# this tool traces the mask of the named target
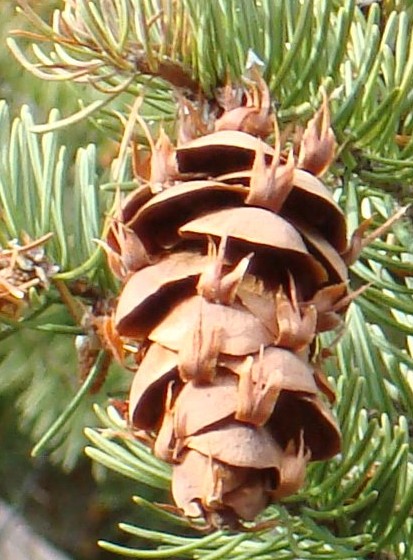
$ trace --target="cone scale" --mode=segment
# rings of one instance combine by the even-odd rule
[[[153,166],[149,184],[128,196],[117,219],[139,247],[139,258],[128,258],[135,266],[122,274],[123,284],[114,319],[119,336],[137,341],[142,349],[129,396],[129,420],[133,428],[147,430],[155,436],[154,454],[173,465],[172,492],[177,507],[189,518],[203,518],[213,526],[235,525],[240,521],[252,521],[269,504],[296,492],[304,485],[307,462],[329,459],[340,451],[340,432],[330,408],[333,393],[315,363],[314,342],[318,333],[340,323],[337,304],[347,295],[347,269],[341,254],[347,250],[345,218],[318,176],[326,170],[333,157],[334,143],[326,102],[308,124],[296,157],[291,153],[284,156],[261,138],[274,128],[274,116],[258,107],[239,107],[226,112],[217,122],[215,131],[174,148],[168,141],[168,150],[159,149],[159,144],[167,142],[163,134],[153,158],[164,154],[162,181]],[[122,252],[113,230],[106,241],[116,255]]]

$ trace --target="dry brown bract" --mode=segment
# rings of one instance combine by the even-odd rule
[[[18,319],[25,307],[30,289],[36,287],[47,288],[49,284],[49,279],[58,271],[58,267],[50,263],[46,257],[43,246],[54,234],[49,233],[34,241],[29,238],[25,233],[23,236],[24,245],[20,245],[16,242],[10,243],[10,248],[4,249],[0,249],[0,312],[14,319]]]

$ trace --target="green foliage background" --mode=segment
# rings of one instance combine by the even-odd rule
[[[145,97],[140,111],[155,135],[160,121],[173,133],[177,105],[170,84],[162,78],[166,63],[176,77],[200,84],[207,100],[226,79],[239,80],[244,73],[249,48],[265,63],[264,74],[276,101],[281,124],[306,121],[320,102],[320,85],[329,93],[339,157],[327,179],[347,216],[350,233],[371,214],[378,226],[401,205],[411,202],[413,171],[413,1],[403,0],[368,4],[351,0],[342,1],[222,0],[216,2],[143,0],[77,0],[70,11],[74,42],[42,22],[50,22],[50,9],[63,3],[18,2],[28,19],[18,15],[12,23],[43,34],[43,41],[33,36],[13,37],[8,44],[27,70],[42,71],[50,80],[43,82],[20,71],[15,63],[2,80],[7,103],[0,106],[0,199],[4,211],[0,231],[3,240],[19,236],[23,228],[36,237],[53,230],[56,234],[47,247],[48,256],[62,268],[57,278],[70,288],[80,279],[97,289],[103,299],[117,289],[106,269],[103,256],[93,241],[102,231],[105,213],[111,208],[113,186],[117,184],[125,191],[131,188],[130,156],[125,149],[114,162],[108,138],[119,142],[136,96]],[[277,522],[273,529],[233,535],[222,530],[203,538],[184,521],[152,504],[153,495],[164,499],[170,471],[134,440],[114,408],[96,408],[96,417],[91,415],[91,402],[106,403],[110,391],[123,392],[129,381],[124,372],[113,370],[99,396],[72,399],[78,386],[73,338],[84,329],[71,315],[54,284],[48,292],[31,293],[31,305],[23,321],[3,320],[0,374],[0,393],[7,406],[13,401],[20,428],[67,470],[73,469],[84,444],[80,427],[90,425],[86,433],[91,443],[85,452],[98,463],[135,481],[138,507],[131,512],[135,524],[122,524],[124,546],[101,542],[102,549],[129,557],[267,559],[272,558],[390,558],[410,560],[413,537],[413,466],[411,445],[413,337],[412,225],[408,214],[385,238],[370,245],[352,268],[352,284],[372,283],[349,309],[345,331],[327,368],[338,395],[337,412],[343,431],[343,453],[327,463],[312,465],[305,490],[268,510],[263,517]],[[52,423],[70,415],[70,419],[57,433],[43,437]],[[80,69],[88,76],[88,83],[80,86],[72,83]],[[0,65],[9,66],[10,52],[3,50]],[[332,345],[334,336],[329,334],[322,343]],[[49,81],[64,74],[68,82]],[[7,9],[14,10],[16,2],[7,2]],[[145,530],[143,517],[151,521]]]

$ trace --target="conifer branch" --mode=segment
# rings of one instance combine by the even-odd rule
[[[80,149],[74,166],[73,213],[68,217],[65,205],[67,157],[56,130],[93,115],[94,122],[115,137],[128,118],[130,101],[143,93],[142,117],[155,122],[175,120],[173,89],[180,89],[196,103],[196,93],[205,96],[209,109],[214,106],[217,88],[228,82],[244,87],[246,55],[250,47],[265,64],[264,75],[278,104],[279,123],[300,123],[319,105],[324,89],[330,101],[339,154],[332,174],[326,175],[353,231],[366,219],[373,219],[378,227],[397,209],[394,188],[404,204],[412,197],[405,186],[413,177],[413,114],[412,110],[413,18],[407,1],[391,12],[375,3],[367,10],[353,0],[342,3],[317,0],[306,2],[242,1],[207,2],[199,0],[132,2],[125,0],[67,1],[64,9],[56,12],[51,26],[42,21],[26,0],[18,0],[33,29],[17,32],[8,44],[19,61],[34,74],[48,80],[88,83],[100,98],[63,120],[55,110],[46,125],[35,125],[28,109],[23,107],[21,117],[10,124],[7,105],[0,104],[0,198],[3,212],[0,233],[3,245],[27,229],[33,239],[55,232],[46,254],[60,267],[59,282],[70,282],[87,276],[89,283],[107,294],[115,284],[92,240],[101,236],[113,197],[105,191],[134,189],[135,180],[129,167],[132,151],[128,145],[120,162],[104,178],[99,177],[95,146]],[[404,218],[383,238],[366,247],[352,270],[351,284],[371,283],[365,292],[350,306],[343,336],[324,335],[319,345],[334,355],[325,364],[329,381],[338,394],[337,411],[343,431],[343,453],[326,464],[312,464],[304,490],[267,510],[262,519],[264,530],[236,535],[222,530],[202,537],[184,517],[136,497],[138,505],[153,510],[168,526],[162,533],[122,523],[124,533],[146,539],[158,549],[151,551],[101,542],[104,549],[129,557],[250,558],[265,560],[275,557],[371,558],[385,552],[403,560],[411,559],[406,543],[412,542],[413,469],[409,421],[413,413],[412,368],[412,224]],[[171,471],[134,438],[134,434],[115,408],[95,408],[102,428],[86,429],[91,444],[86,452],[92,459],[163,494],[168,485]],[[54,289],[30,295],[30,312],[19,322],[4,318],[1,334],[15,345],[1,366],[0,391],[26,382],[28,372],[19,361],[31,362],[36,371],[41,369],[38,351],[20,343],[23,325],[47,331],[48,325],[80,329],[72,324]],[[20,405],[26,425],[31,425],[38,440],[61,412],[58,407],[33,412],[31,402],[48,402],[44,379],[37,375],[21,394]],[[65,453],[66,464],[74,464],[80,447],[72,438],[70,452]],[[56,345],[57,358],[67,362],[68,343]],[[20,50],[22,41],[34,43],[30,59]],[[18,371],[11,380],[8,371]]]

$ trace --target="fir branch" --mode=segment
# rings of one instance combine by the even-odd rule
[[[9,46],[22,64],[30,71],[48,80],[68,80],[87,83],[105,96],[66,119],[37,127],[38,132],[69,125],[98,111],[117,97],[129,93],[135,97],[145,92],[145,107],[158,106],[160,97],[167,112],[173,112],[172,87],[214,99],[217,88],[228,82],[239,84],[243,82],[248,51],[252,49],[265,65],[264,77],[269,83],[272,94],[279,104],[278,117],[283,123],[308,118],[320,100],[320,88],[326,89],[331,97],[333,123],[343,161],[355,167],[364,161],[365,178],[372,182],[394,175],[394,165],[407,164],[413,147],[411,94],[413,55],[412,12],[401,8],[384,16],[375,2],[365,12],[353,0],[337,3],[321,0],[299,3],[245,0],[241,10],[235,0],[206,3],[199,0],[131,3],[127,0],[105,0],[66,2],[63,10],[57,10],[51,26],[42,21],[26,0],[19,0],[19,6],[37,32],[15,31],[16,38],[34,43],[33,60],[28,58],[14,39],[9,38]],[[413,176],[408,164],[403,170],[404,181]],[[159,109],[148,112],[148,118],[159,118]]]
[[[116,168],[122,172],[111,176],[100,192],[96,183],[96,152],[93,145],[79,151],[75,169],[74,230],[65,216],[63,201],[65,154],[52,130],[91,115],[124,93],[135,97],[145,89],[145,115],[158,120],[174,114],[170,86],[181,87],[212,97],[215,89],[226,81],[243,82],[247,50],[251,48],[264,60],[273,95],[280,101],[279,120],[294,122],[307,115],[318,102],[321,85],[329,92],[340,153],[335,172],[336,196],[346,213],[351,231],[376,212],[379,225],[395,210],[395,202],[377,184],[409,181],[412,177],[413,126],[412,95],[413,36],[412,9],[406,5],[391,13],[381,11],[376,3],[366,12],[353,0],[344,3],[319,0],[304,2],[242,1],[242,10],[234,0],[207,3],[196,0],[130,3],[125,0],[68,2],[64,11],[57,12],[52,27],[44,23],[24,0],[19,3],[38,33],[19,37],[49,45],[50,50],[33,49],[34,62],[28,61],[11,39],[10,46],[27,68],[47,79],[85,81],[106,97],[63,121],[55,112],[47,125],[35,128],[27,108],[10,129],[6,106],[0,106],[0,130],[5,139],[0,157],[0,195],[4,211],[3,238],[17,237],[28,218],[34,235],[56,232],[52,253],[62,266],[61,281],[87,274],[95,279],[101,252],[91,242],[102,233],[102,192],[109,187],[129,188],[132,181],[126,168],[127,149]],[[269,509],[264,519],[278,523],[269,531],[236,535],[220,532],[204,537],[182,537],[179,529],[193,529],[181,518],[171,533],[151,531],[125,524],[120,529],[160,545],[155,552],[100,543],[105,549],[131,557],[154,557],[255,558],[365,558],[385,551],[403,560],[411,558],[406,545],[412,539],[412,460],[408,421],[412,412],[412,296],[411,224],[406,220],[396,225],[383,243],[376,242],[363,251],[361,261],[352,267],[354,286],[365,281],[374,283],[349,310],[345,333],[337,346],[336,357],[327,364],[331,382],[337,386],[339,396],[337,410],[343,429],[343,455],[326,464],[312,464],[306,488],[297,496]],[[141,483],[164,490],[168,480],[168,469],[134,439],[132,432],[112,407],[106,412],[96,409],[104,430],[88,429],[86,433],[92,444],[86,451],[91,458]],[[74,236],[76,256],[67,244],[68,235]],[[326,347],[336,343],[329,334],[322,339]],[[41,143],[32,131],[48,132]],[[103,271],[98,278],[103,286],[110,282]],[[342,375],[337,377],[337,363]]]

